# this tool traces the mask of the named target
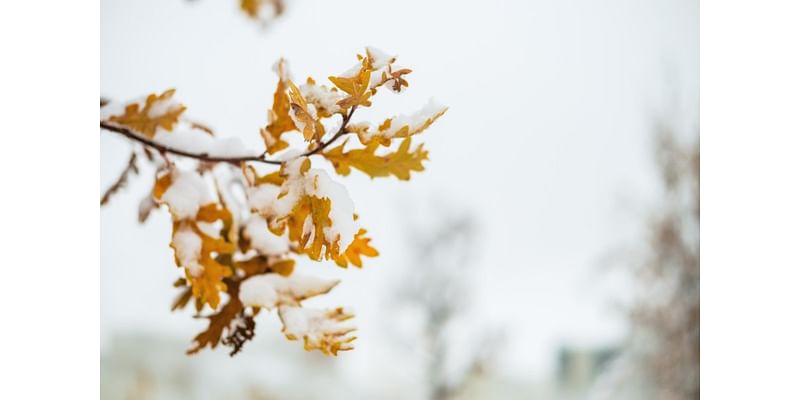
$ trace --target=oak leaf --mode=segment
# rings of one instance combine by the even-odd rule
[[[325,133],[324,127],[317,118],[316,109],[312,104],[311,108],[299,89],[293,82],[288,81],[290,104],[291,109],[289,114],[292,118],[297,129],[301,131],[305,140],[308,141],[315,140],[319,141]]]
[[[265,143],[268,154],[273,154],[288,147],[288,143],[281,139],[282,134],[296,129],[294,122],[289,115],[290,107],[289,97],[286,92],[288,88],[287,83],[287,73],[284,60],[280,59],[276,67],[279,76],[279,80],[273,98],[273,104],[272,109],[268,111],[268,125],[259,131]]]
[[[289,235],[290,240],[298,243],[298,252],[304,253],[314,260],[320,261],[323,255],[322,251],[324,246],[327,248],[328,252],[332,251],[333,244],[329,243],[325,240],[325,228],[333,225],[329,215],[331,208],[331,200],[327,198],[321,198],[314,196],[304,195],[295,205],[291,212],[285,219],[285,226],[288,227]],[[306,229],[307,220],[309,220],[312,227],[307,233]],[[282,234],[283,229],[278,232],[274,232],[277,234]]]
[[[116,115],[109,118],[110,121],[126,126],[140,133],[149,138],[154,138],[156,131],[159,127],[168,131],[172,130],[174,126],[178,121],[180,116],[187,108],[181,104],[172,103],[172,97],[175,93],[175,89],[168,89],[160,95],[151,94],[146,98],[144,107],[140,107],[138,102],[127,105],[123,115]]]
[[[208,346],[213,349],[218,345],[225,329],[229,327],[231,323],[243,309],[243,305],[238,298],[238,283],[232,283],[229,287],[230,300],[216,313],[206,317],[209,321],[208,327],[194,338],[194,344],[187,352],[187,354],[195,354],[203,348]]]
[[[410,171],[424,171],[422,161],[427,160],[428,153],[420,144],[414,151],[409,152],[411,137],[406,137],[396,151],[385,155],[376,155],[375,152],[381,143],[376,140],[371,141],[367,146],[361,149],[355,149],[344,152],[344,144],[322,153],[324,157],[333,163],[337,173],[344,176],[350,175],[351,167],[361,171],[373,178],[393,175],[402,180],[410,180]]]
[[[361,256],[370,257],[375,257],[379,255],[378,251],[368,243],[372,240],[364,236],[366,234],[366,230],[360,229],[352,242],[344,252],[338,256],[334,256],[334,261],[341,267],[346,268],[348,263],[360,268],[362,267],[362,263]]]
[[[371,106],[370,98],[374,93],[370,86],[370,82],[372,70],[368,56],[362,59],[362,67],[353,77],[342,77],[330,76],[329,79],[335,86],[349,95],[349,96],[341,100],[337,104],[344,109],[356,106]]]

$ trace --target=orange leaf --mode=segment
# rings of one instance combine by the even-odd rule
[[[303,136],[306,141],[317,140],[321,139],[325,132],[323,125],[319,122],[317,118],[309,112],[308,103],[297,86],[293,82],[289,81],[288,83],[290,91],[289,92],[291,111],[290,115],[294,115],[295,126],[302,132]],[[316,108],[312,107],[311,110],[316,111]]]
[[[170,105],[163,110],[159,110],[162,107],[160,103],[169,103],[176,89],[169,89],[160,95],[150,94],[145,101],[144,107],[140,109],[140,104],[136,103],[130,104],[126,106],[124,115],[112,116],[108,120],[128,127],[137,131],[149,138],[154,137],[158,127],[171,131],[181,115],[187,108],[180,104]],[[162,111],[153,116],[154,106],[158,106],[154,111]]]
[[[368,243],[372,240],[364,236],[366,234],[366,230],[360,228],[353,241],[341,255],[334,257],[336,264],[344,268],[348,267],[348,263],[360,268],[362,267],[362,263],[361,256],[371,257],[375,257],[379,255],[378,251]]]
[[[285,68],[284,61],[282,58],[277,64],[279,79],[276,90],[273,97],[273,104],[272,109],[268,111],[269,121],[268,125],[260,130],[261,136],[265,143],[269,154],[273,154],[288,147],[288,143],[281,139],[281,135],[285,132],[296,129],[295,125],[289,114],[290,106],[289,97],[286,93],[287,87],[284,68]]]

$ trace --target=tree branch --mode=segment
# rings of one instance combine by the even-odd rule
[[[266,152],[258,156],[232,157],[224,157],[212,156],[206,153],[196,153],[187,151],[164,145],[142,135],[126,127],[105,121],[100,121],[100,128],[109,131],[120,134],[132,140],[163,153],[167,153],[209,162],[225,162],[238,165],[242,162],[257,162],[274,165],[282,165],[284,161],[265,159]],[[320,152],[332,144],[339,138],[347,133],[347,126],[357,106],[353,106],[348,113],[343,117],[342,124],[338,131],[331,138],[312,149],[300,155],[300,157],[304,157],[316,154]],[[100,99],[102,104],[104,99]]]
[[[106,205],[114,194],[127,185],[128,177],[131,173],[138,175],[139,171],[136,163],[137,159],[136,153],[132,152],[127,165],[118,178],[104,193],[99,204],[102,206]]]

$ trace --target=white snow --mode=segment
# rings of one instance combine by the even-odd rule
[[[397,56],[391,56],[384,52],[374,47],[367,46],[366,49],[367,55],[370,59],[374,69],[379,70],[395,62]]]
[[[202,274],[204,267],[197,262],[201,256],[202,244],[202,240],[200,236],[187,227],[182,229],[175,233],[172,242],[176,256],[181,266],[185,267],[194,276],[198,276]]]
[[[248,149],[238,137],[229,137],[223,138],[213,136],[200,129],[187,126],[178,126],[172,132],[161,130],[158,131],[154,138],[156,142],[169,147],[191,153],[208,155],[214,157],[232,157],[230,158],[257,156],[260,152],[253,149]]]
[[[284,169],[284,173],[287,177],[280,190],[282,197],[274,197],[272,202],[262,202],[261,189],[252,193],[259,198],[251,200],[251,205],[258,205],[257,209],[267,218],[273,217],[279,219],[289,215],[296,204],[305,195],[331,199],[330,217],[332,222],[330,227],[324,227],[325,241],[332,244],[338,240],[340,251],[346,249],[352,241],[358,230],[358,226],[353,218],[355,207],[344,186],[332,180],[324,170],[318,169],[310,169],[304,176],[299,170],[308,157],[300,157],[287,163]],[[310,222],[306,222],[305,234],[312,234],[314,230]]]
[[[269,273],[250,277],[241,283],[239,294],[240,301],[246,306],[255,306],[270,309],[283,305],[297,305],[304,299],[329,292],[334,287],[338,284],[339,280],[328,280],[297,274],[285,277],[276,273]]]
[[[325,110],[328,114],[334,114],[340,111],[341,107],[336,103],[344,97],[344,93],[339,91],[334,91],[324,85],[307,83],[300,86],[299,88],[302,94],[307,101],[315,106]]]
[[[152,103],[150,108],[148,111],[148,116],[151,118],[156,119],[181,107],[183,105],[173,97],[166,99],[159,99]],[[143,104],[140,104],[140,108],[144,106]]]
[[[265,216],[269,216],[276,215],[273,206],[280,192],[280,187],[270,184],[263,184],[258,186],[248,188],[247,191],[248,205],[252,211],[254,210]]]
[[[289,251],[289,241],[287,235],[278,236],[268,230],[267,222],[263,217],[256,215],[252,215],[244,225],[244,234],[246,238],[250,240],[251,247],[256,250],[259,254],[271,256],[283,255]]]
[[[340,343],[339,351],[353,348],[348,342],[352,339],[344,335],[355,330],[353,326],[342,322],[353,315],[342,308],[332,310],[283,306],[279,310],[279,314],[284,326],[283,333],[291,338],[304,338],[312,348],[326,348],[334,343]]]
[[[175,220],[189,219],[193,219],[196,215],[200,207],[213,202],[213,200],[206,181],[197,172],[190,170],[184,171],[177,169],[172,171],[172,183],[161,198],[162,202],[167,204]]]
[[[293,80],[292,77],[289,66],[289,62],[283,58],[281,58],[273,64],[272,69],[279,77],[280,80],[284,81],[288,81]]]
[[[408,134],[409,136],[417,134],[423,131],[425,124],[436,119],[442,115],[447,111],[447,107],[439,104],[432,100],[428,100],[430,101],[421,109],[410,115],[401,114],[390,118],[390,126],[380,131],[372,131],[368,132],[364,135],[364,139],[368,140],[376,135],[379,135],[386,138],[392,138],[405,126],[409,126]]]

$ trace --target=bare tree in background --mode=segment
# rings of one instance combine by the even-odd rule
[[[471,216],[463,214],[458,216],[442,216],[440,221],[431,229],[413,229],[410,236],[414,269],[421,272],[407,274],[407,281],[400,286],[399,298],[402,304],[411,306],[420,311],[423,317],[423,340],[426,356],[424,365],[428,398],[434,400],[452,399],[459,395],[471,381],[485,373],[491,361],[491,357],[499,342],[499,331],[476,332],[473,344],[467,348],[455,345],[447,330],[455,319],[461,316],[471,296],[469,282],[466,277],[472,263],[477,228]],[[461,352],[472,351],[455,374],[446,373],[456,351]]]
[[[699,363],[700,359],[700,298],[699,235],[700,203],[699,198],[700,182],[699,173],[700,159],[699,140],[688,146],[679,144],[670,126],[661,124],[658,131],[657,161],[664,189],[664,207],[655,214],[651,223],[648,252],[644,262],[636,270],[637,277],[651,294],[641,298],[632,311],[632,320],[639,335],[645,336],[642,340],[651,341],[652,349],[641,353],[641,361],[651,376],[658,399],[700,399]]]
[[[637,286],[637,295],[630,313],[632,328],[630,340],[622,355],[595,388],[595,398],[620,398],[644,396],[648,398],[663,400],[700,399],[700,314],[699,221],[700,213],[699,190],[699,171],[700,161],[699,136],[690,144],[682,144],[670,124],[662,123],[657,126],[655,153],[663,193],[657,208],[650,215],[647,225],[647,236],[634,260],[633,269],[634,282]],[[638,395],[630,395],[636,382],[646,389]]]

